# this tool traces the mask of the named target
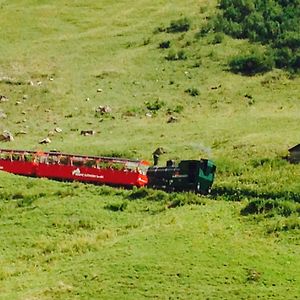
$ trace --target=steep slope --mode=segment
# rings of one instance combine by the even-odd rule
[[[0,96],[0,110],[7,115],[0,114],[0,131],[9,130],[14,136],[14,142],[0,141],[0,148],[59,150],[72,153],[112,155],[150,159],[152,151],[160,145],[168,151],[161,160],[210,157],[217,162],[217,177],[211,198],[194,200],[192,195],[167,195],[149,191],[148,197],[132,201],[127,195],[135,192],[76,184],[67,184],[0,174],[0,193],[1,235],[4,241],[1,250],[0,299],[73,299],[169,297],[177,298],[255,299],[259,296],[266,299],[294,299],[299,293],[299,205],[299,167],[282,159],[289,147],[299,143],[300,79],[280,69],[265,74],[249,77],[229,73],[227,61],[234,55],[248,51],[253,46],[246,40],[235,40],[225,35],[220,40],[213,32],[203,37],[197,34],[216,10],[217,1],[179,1],[141,0],[133,5],[132,1],[50,1],[0,1]],[[191,23],[187,31],[171,33],[163,30],[185,18]],[[183,207],[167,209],[173,196]],[[98,114],[97,107],[108,105],[112,113]],[[80,136],[80,130],[96,130],[94,136]],[[49,135],[52,144],[40,145],[39,141]]]

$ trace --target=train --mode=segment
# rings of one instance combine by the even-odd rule
[[[72,154],[68,154],[55,151],[46,152],[42,151],[10,150],[8,149],[0,149],[0,171],[3,171],[19,175],[34,177],[45,178],[64,181],[77,181],[96,184],[104,184],[112,186],[117,186],[129,188],[134,187],[146,187],[164,190],[168,192],[177,192],[190,191],[199,194],[206,194],[210,193],[214,179],[216,167],[213,161],[207,159],[193,160],[182,160],[177,164],[172,160],[167,161],[166,166],[152,166],[151,163],[145,160],[138,160],[99,156],[91,156]]]
[[[194,192],[198,194],[207,194],[211,192],[211,188],[213,183],[216,169],[216,165],[211,160],[205,159],[198,160],[182,160],[177,164],[172,160],[168,160],[165,167],[152,166],[147,169],[148,186],[154,189],[161,189],[170,192],[178,192],[189,191]]]

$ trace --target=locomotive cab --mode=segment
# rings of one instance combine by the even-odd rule
[[[183,160],[176,166],[173,161],[168,161],[166,167],[158,167],[156,166],[148,168],[147,174],[149,182],[148,186],[153,188],[162,189],[169,191],[193,191],[202,194],[206,194],[210,192],[212,184],[213,184],[216,167],[212,161],[205,159],[199,160]]]
[[[212,184],[213,184],[216,167],[212,161],[205,159],[199,160],[184,160],[179,163],[180,174],[187,174],[187,181],[182,182],[189,190],[193,190],[197,193],[206,194],[210,192]]]

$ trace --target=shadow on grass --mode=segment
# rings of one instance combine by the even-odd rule
[[[300,204],[295,202],[289,201],[279,200],[275,200],[267,199],[269,200],[261,199],[254,199],[249,202],[241,211],[241,215],[263,214],[269,217],[276,216],[274,215],[279,215],[284,217],[288,217],[292,215],[293,214],[300,214]]]
[[[28,194],[25,194],[21,192],[11,193],[2,192],[1,194],[0,192],[0,201],[15,201],[17,209],[18,208],[27,207],[31,207],[34,202],[40,198],[41,198],[47,195],[45,193],[41,193],[32,195]]]
[[[291,200],[300,203],[300,194],[292,191],[265,191],[255,190],[244,188],[238,188],[222,186],[223,187],[216,187],[212,190],[211,197],[214,198],[221,197],[231,201],[240,201],[247,198],[254,198],[263,199],[268,200],[266,199]]]

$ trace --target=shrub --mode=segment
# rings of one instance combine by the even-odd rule
[[[214,29],[214,25],[213,22],[209,22],[207,23],[200,28],[200,30],[196,33],[195,38],[199,39],[200,38],[205,36]]]
[[[300,51],[298,51],[294,56],[291,62],[291,66],[294,71],[300,71]]]
[[[280,48],[287,47],[292,50],[296,50],[300,48],[300,36],[299,32],[293,32],[287,31],[289,32],[285,32],[279,36],[278,37],[276,41],[275,40],[274,45],[276,48]]]
[[[280,49],[277,49],[274,53],[276,67],[281,68],[285,68],[289,66],[294,56],[292,51],[291,49],[287,47],[284,47]]]
[[[275,200],[256,199],[251,201],[241,210],[241,215],[258,214],[265,214],[269,216],[280,215],[286,217],[287,217],[295,213],[299,213],[299,204],[292,202],[293,201]]]
[[[164,41],[159,44],[159,48],[164,49],[170,48],[170,43],[172,43],[168,40],[166,41]]]
[[[257,52],[253,52],[253,53],[247,55],[243,55],[237,56],[231,59],[229,63],[230,69],[232,72],[236,73],[240,73],[244,75],[254,75],[260,73],[264,73],[270,71],[274,66],[274,59],[272,55]]]
[[[186,60],[187,58],[187,56],[184,50],[180,50],[177,52],[177,56],[178,60]]]
[[[295,71],[299,70],[299,60],[292,57],[298,57],[297,53],[300,46],[299,25],[300,10],[299,9],[299,0],[288,1],[284,0],[278,1],[254,0],[221,0],[219,6],[221,10],[219,14],[213,20],[215,32],[221,31],[236,38],[245,38],[268,45],[269,48],[275,49],[277,53],[276,62],[276,66],[280,68],[286,68]],[[255,59],[248,57],[246,61],[241,61],[237,62],[239,66],[238,69],[243,69],[246,64],[258,65],[259,73],[261,64]],[[273,64],[268,64],[267,69],[272,68]],[[235,72],[235,67],[231,69]]]
[[[189,30],[190,28],[191,23],[189,19],[185,17],[185,18],[180,19],[175,21],[171,21],[170,26],[166,28],[166,30],[168,33],[172,33],[185,32]]]
[[[222,33],[216,33],[212,41],[212,44],[218,44],[222,43],[222,42],[224,38],[224,34]]]

